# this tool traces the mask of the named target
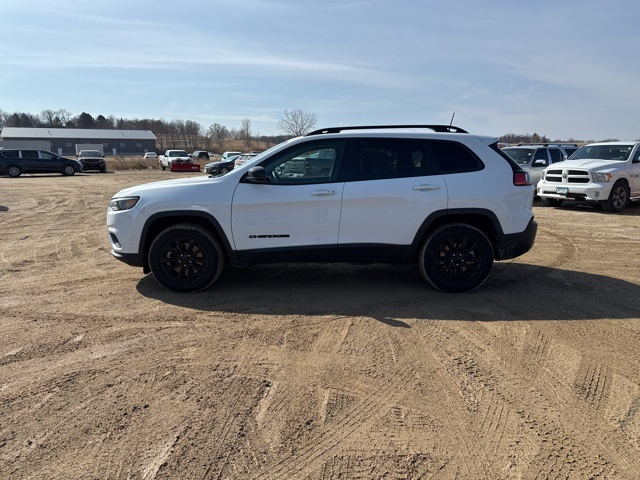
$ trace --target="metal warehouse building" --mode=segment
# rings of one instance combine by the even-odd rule
[[[76,156],[77,146],[86,146],[83,148],[96,148],[101,145],[105,155],[141,155],[148,151],[156,151],[156,136],[149,130],[82,129],[64,128],[37,128],[3,127],[0,133],[0,148],[34,148],[46,150],[65,156]]]

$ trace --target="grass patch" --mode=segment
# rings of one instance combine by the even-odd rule
[[[107,170],[111,171],[134,170],[159,170],[161,167],[158,159],[151,160],[140,157],[107,156],[105,159]],[[204,170],[204,165],[210,162],[206,162],[202,159],[193,162],[200,165],[203,172]]]

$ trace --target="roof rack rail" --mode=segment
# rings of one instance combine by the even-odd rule
[[[575,143],[567,142],[537,142],[529,143],[521,142],[516,145],[519,146],[546,146],[544,147],[552,146],[566,146],[577,147],[579,146]]]
[[[426,128],[438,133],[468,133],[468,132],[458,127],[450,125],[377,125],[373,126],[356,126],[334,127],[324,128],[313,131],[307,134],[306,136],[334,133],[339,133],[346,130],[358,130],[381,129],[396,129],[419,128]]]

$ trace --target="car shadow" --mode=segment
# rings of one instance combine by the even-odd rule
[[[496,263],[489,279],[475,291],[462,294],[443,293],[431,288],[422,278],[416,266],[327,264],[293,264],[261,265],[248,268],[228,268],[214,286],[200,293],[182,294],[170,291],[160,286],[150,274],[143,278],[136,286],[140,294],[172,305],[203,311],[227,312],[231,314],[364,316],[371,317],[392,326],[407,326],[406,319],[434,320],[502,321],[527,320],[575,320],[611,318],[634,319],[640,317],[640,285],[607,276],[511,262]]]

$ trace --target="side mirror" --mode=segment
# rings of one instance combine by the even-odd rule
[[[251,168],[248,172],[246,177],[248,182],[253,183],[270,183],[270,179],[266,175],[264,167],[260,166],[256,166]]]
[[[533,162],[533,166],[536,167],[544,167],[546,166],[546,162],[544,160],[538,159]]]

